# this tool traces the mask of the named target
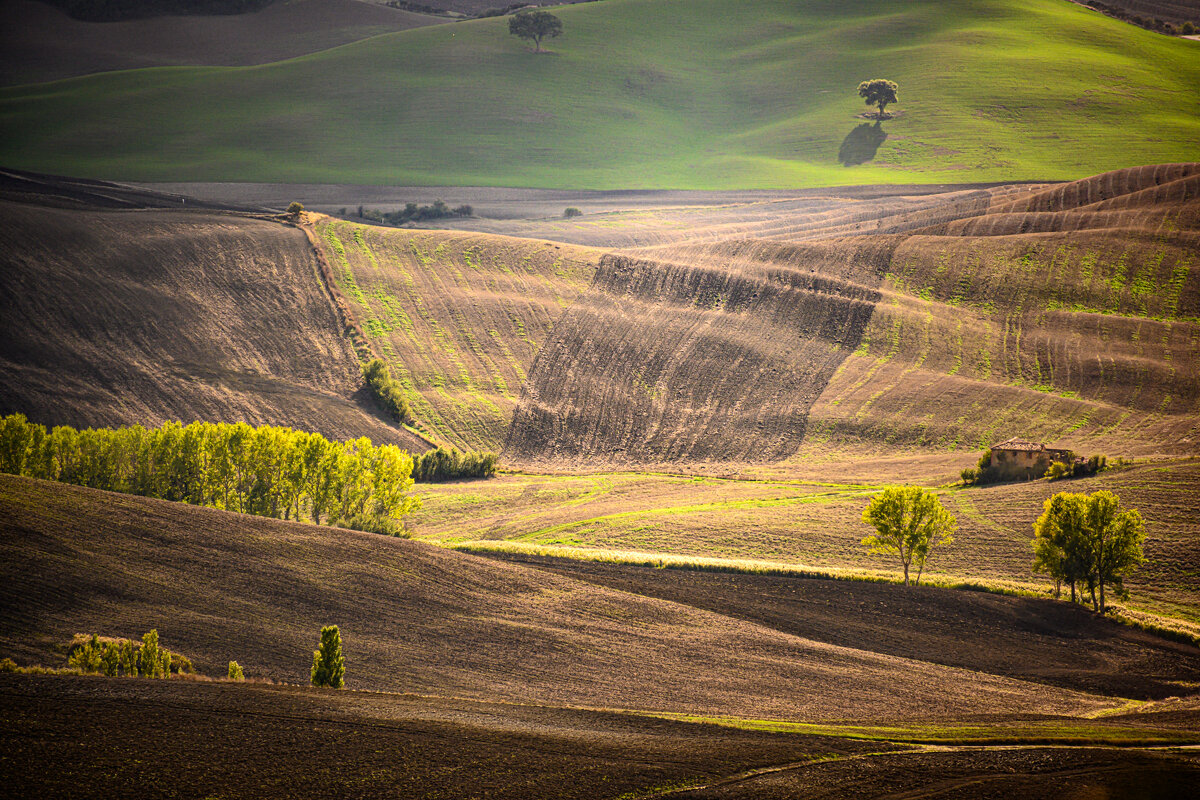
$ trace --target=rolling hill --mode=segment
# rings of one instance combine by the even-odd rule
[[[286,425],[344,438],[363,435],[423,452],[427,443],[384,420],[362,388],[357,358],[317,274],[317,259],[303,232],[244,212],[187,207],[177,198],[101,185],[6,174],[0,184],[0,281],[4,300],[0,323],[0,414],[23,413],[39,423],[89,427],[201,420]]]
[[[620,188],[751,188],[850,184],[1072,179],[1131,165],[1195,159],[1200,124],[1189,110],[1187,90],[1200,76],[1200,44],[1144,31],[1061,0],[985,0],[981,2],[870,0],[849,7],[827,0],[752,0],[731,5],[717,0],[610,0],[559,8],[566,30],[549,55],[535,55],[506,33],[504,19],[487,19],[402,31],[302,57],[255,67],[197,67],[111,73],[0,91],[0,163],[61,174],[133,180],[245,181]],[[858,80],[883,74],[901,84],[901,115],[877,129],[855,117],[865,108],[853,92]]]
[[[1081,715],[1122,703],[1103,696],[821,642],[675,603],[621,592],[539,571],[400,539],[253,517],[0,475],[0,509],[7,521],[0,544],[0,606],[10,610],[0,622],[0,648],[22,663],[52,663],[62,658],[63,646],[79,630],[131,636],[155,626],[167,646],[189,655],[203,672],[221,671],[228,660],[238,660],[250,675],[307,684],[313,638],[323,624],[338,624],[346,642],[349,687],[445,695],[495,701],[798,720],[952,719],[983,713]],[[886,684],[872,677],[887,672]]]

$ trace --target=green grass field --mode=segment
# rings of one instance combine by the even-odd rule
[[[504,19],[488,19],[400,32],[283,62],[248,68],[156,68],[0,90],[0,163],[19,168],[116,179],[536,186],[570,188],[752,188],[874,183],[957,182],[1073,178],[1130,165],[1200,158],[1200,125],[1191,91],[1200,79],[1200,42],[1169,38],[1126,25],[1061,0],[923,0],[864,0],[851,6],[829,0],[672,0],[607,0],[556,10],[565,23],[565,36],[548,43],[553,53],[537,56],[506,32]],[[858,80],[882,75],[900,83],[901,117],[883,124],[888,137],[867,164],[843,168],[837,156],[865,108],[854,92]]]

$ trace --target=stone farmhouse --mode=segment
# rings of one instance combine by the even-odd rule
[[[999,480],[1030,480],[1042,477],[1053,462],[1068,462],[1074,458],[1071,450],[1050,448],[1042,444],[1014,438],[991,446],[991,464],[988,471]]]

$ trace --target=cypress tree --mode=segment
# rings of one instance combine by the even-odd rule
[[[326,686],[334,688],[344,688],[345,665],[342,650],[340,632],[337,625],[322,627],[319,650],[314,651],[311,672],[311,682],[313,686]]]

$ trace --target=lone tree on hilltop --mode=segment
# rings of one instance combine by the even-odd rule
[[[919,487],[892,487],[874,496],[863,513],[862,520],[876,529],[876,533],[866,537],[862,543],[868,546],[872,552],[888,555],[898,555],[903,567],[905,585],[909,585],[910,566],[915,564],[918,570],[915,583],[919,584],[920,576],[927,558],[935,545],[952,543],[957,521],[942,505],[936,495]]]
[[[543,52],[540,46],[542,39],[547,37],[552,38],[561,35],[563,28],[561,20],[549,12],[536,10],[532,11],[522,11],[509,18],[509,33],[521,39],[532,41],[535,45],[535,52]]]
[[[879,110],[878,119],[883,119],[885,115],[885,109],[888,104],[898,102],[898,86],[895,82],[884,79],[871,79],[860,83],[857,90],[860,97],[864,98],[865,104],[877,106]]]
[[[1072,601],[1076,600],[1075,583],[1086,586],[1091,595],[1093,610],[1104,613],[1106,606],[1105,586],[1111,586],[1120,597],[1128,595],[1123,584],[1124,577],[1145,562],[1143,546],[1146,535],[1142,518],[1135,509],[1123,509],[1116,495],[1106,490],[1089,495],[1061,492],[1046,500],[1043,513],[1034,524],[1035,537],[1032,543],[1035,551],[1034,571],[1047,573],[1058,582],[1066,581],[1072,587]]]
[[[319,649],[313,652],[313,662],[311,670],[311,682],[313,686],[325,686],[333,688],[344,688],[345,663],[342,653],[340,632],[337,625],[322,627]]]

